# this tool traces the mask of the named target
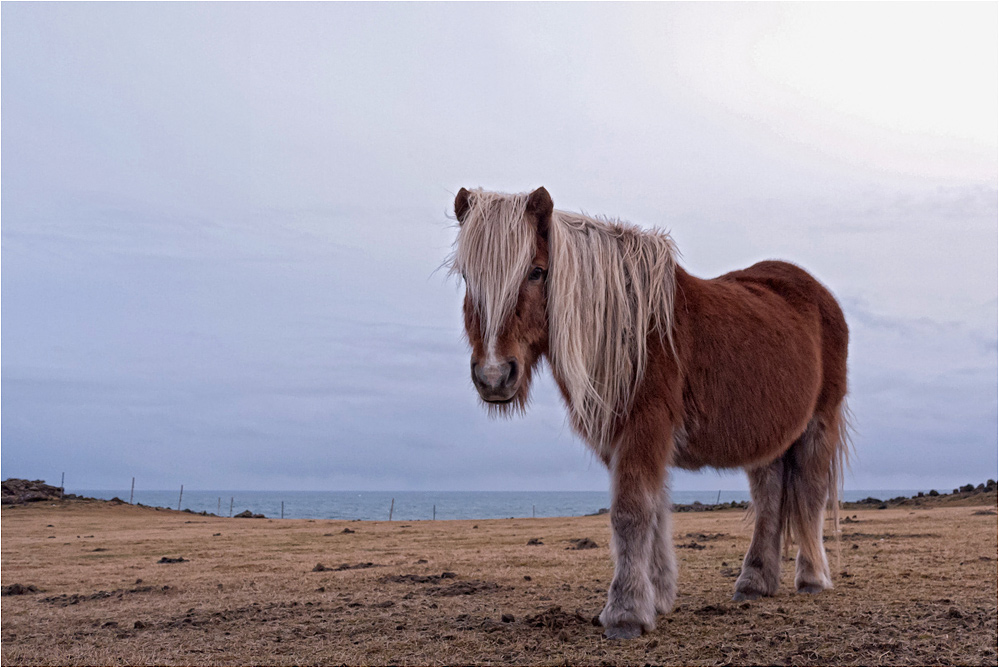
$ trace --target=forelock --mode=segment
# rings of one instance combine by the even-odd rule
[[[453,253],[450,272],[463,274],[469,295],[479,315],[483,336],[486,342],[493,341],[499,335],[501,327],[515,307],[520,287],[533,259],[535,251],[535,228],[525,215],[528,193],[510,194],[472,190],[469,197],[469,208],[460,225]]]

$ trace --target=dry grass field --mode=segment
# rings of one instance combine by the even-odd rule
[[[91,501],[44,502],[2,509],[2,583],[38,589],[2,598],[2,664],[215,665],[423,664],[442,665],[997,665],[997,520],[994,492],[988,506],[916,507],[846,511],[838,566],[835,548],[831,549],[836,588],[816,596],[792,594],[793,564],[785,564],[782,591],[773,598],[741,604],[729,601],[751,530],[742,511],[676,514],[675,539],[681,564],[679,606],[652,633],[633,641],[606,641],[592,619],[601,609],[612,572],[607,517],[431,522],[361,522],[217,518]],[[591,538],[596,549],[569,549],[580,538]],[[160,563],[162,557],[185,561]]]

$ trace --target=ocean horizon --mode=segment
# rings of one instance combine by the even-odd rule
[[[267,491],[235,490],[183,490],[136,490],[131,500],[134,504],[208,513],[226,517],[247,511],[274,519],[295,519],[336,520],[389,520],[410,521],[433,520],[475,520],[544,517],[568,517],[592,514],[610,506],[610,491],[578,491],[560,492],[544,491],[436,492],[414,491],[379,492],[367,491]],[[743,490],[689,491],[676,490],[670,493],[675,504],[744,502],[749,500],[749,492]],[[882,499],[915,495],[919,490],[844,490],[843,501],[854,501],[870,497]],[[130,489],[95,490],[67,488],[67,493],[108,500],[116,497],[126,502],[130,501]]]

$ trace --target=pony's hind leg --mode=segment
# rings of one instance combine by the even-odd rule
[[[741,572],[736,582],[733,601],[750,600],[775,594],[779,585],[782,531],[784,524],[782,518],[782,503],[785,463],[782,457],[771,463],[747,471],[755,517],[754,531],[749,549],[745,556]]]
[[[672,610],[676,598],[677,588],[677,567],[672,534],[672,510],[667,487],[663,486],[656,507],[656,515],[653,538],[650,575],[654,592],[655,608],[657,613],[664,614]]]
[[[804,434],[795,443],[785,457],[788,468],[788,482],[787,517],[799,545],[796,561],[795,587],[799,593],[816,593],[832,587],[827,557],[823,541],[824,510],[831,491],[835,498],[838,434],[829,432],[838,430],[838,424],[829,425],[824,419],[816,415],[809,423]]]

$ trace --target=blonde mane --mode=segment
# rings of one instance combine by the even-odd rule
[[[610,445],[619,418],[627,413],[646,368],[648,334],[654,330],[672,351],[676,250],[673,240],[661,231],[644,231],[631,225],[555,210],[548,229],[549,251],[548,290],[549,358],[554,375],[564,386],[574,429],[600,452]],[[528,194],[509,195],[476,190],[469,199],[470,208],[459,231],[450,271],[463,273],[473,300],[481,310],[485,341],[492,341],[516,304],[519,287],[534,256],[535,233],[532,222],[525,216]]]

